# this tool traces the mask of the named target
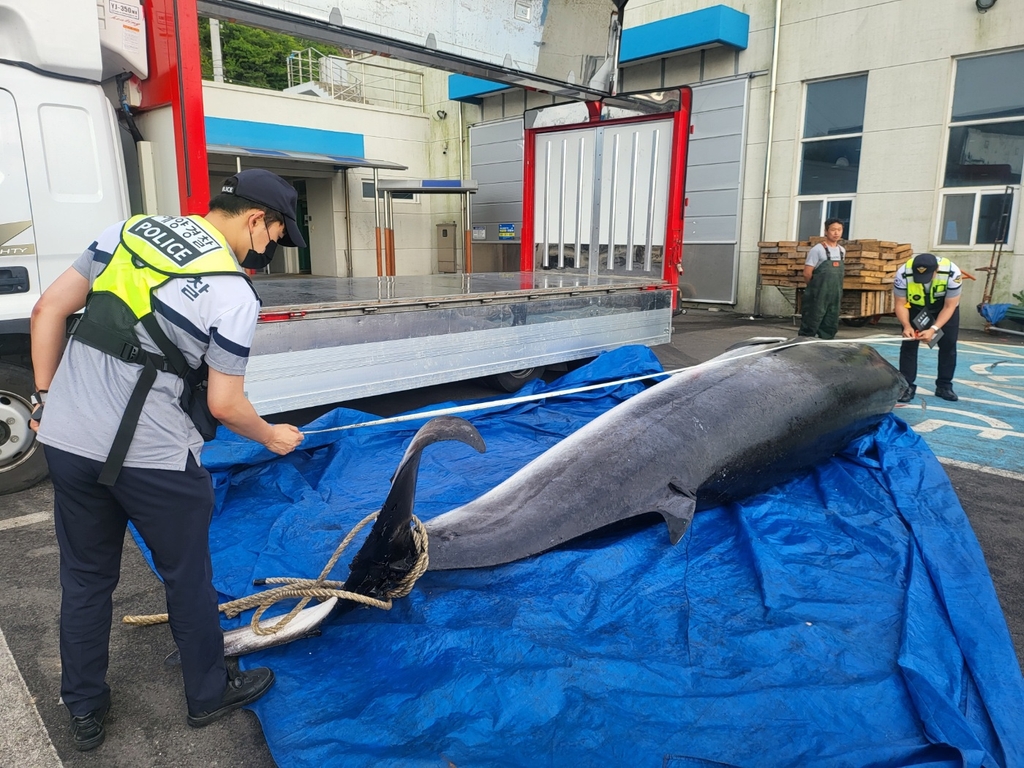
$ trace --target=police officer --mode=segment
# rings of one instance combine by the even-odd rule
[[[803,273],[807,286],[803,296],[799,336],[818,337],[825,339],[833,339],[838,330],[845,266],[845,250],[839,243],[843,233],[843,224],[839,219],[831,218],[825,222],[825,240],[811,248],[806,257]]]
[[[960,269],[947,258],[939,259],[931,253],[921,253],[909,260],[897,270],[894,281],[895,314],[902,326],[904,339],[900,351],[899,369],[911,387],[899,398],[899,402],[910,402],[915,396],[919,342],[931,343],[938,334],[938,370],[934,395],[948,401],[957,401],[958,397],[951,387],[956,365],[956,348],[959,326],[959,306],[963,277]]]
[[[181,656],[189,725],[201,727],[263,695],[275,680],[270,669],[230,670],[226,665],[209,549],[209,529],[214,499],[210,475],[199,463],[203,440],[181,403],[186,376],[206,362],[208,412],[235,433],[259,442],[276,454],[289,454],[304,438],[295,426],[265,422],[244,395],[244,373],[259,311],[259,298],[242,267],[266,267],[278,245],[305,246],[295,219],[297,193],[283,178],[253,168],[228,179],[206,216],[138,216],[108,228],[41,296],[32,313],[32,354],[36,384],[34,422],[47,457],[54,488],[55,528],[60,551],[62,698],[71,716],[72,737],[77,750],[95,749],[105,739],[104,719],[110,705],[110,689],[106,682],[113,592],[117,584],[126,523],[131,520],[148,547],[165,586],[170,627]],[[66,320],[86,307],[64,351]]]

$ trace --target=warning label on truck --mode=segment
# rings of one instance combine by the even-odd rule
[[[183,217],[161,216],[151,216],[137,222],[129,228],[128,232],[142,239],[180,267],[220,247],[218,241],[193,221]]]

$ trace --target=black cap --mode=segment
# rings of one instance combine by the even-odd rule
[[[930,282],[934,273],[937,269],[938,265],[938,261],[936,256],[930,253],[923,253],[916,255],[912,263],[912,274],[914,282],[923,283]]]
[[[238,196],[279,213],[284,217],[286,231],[279,243],[289,247],[306,247],[306,243],[299,229],[296,218],[298,196],[294,187],[281,177],[265,169],[246,169],[225,180],[221,189],[222,193]]]

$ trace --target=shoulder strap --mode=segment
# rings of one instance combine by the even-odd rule
[[[147,397],[156,379],[157,371],[151,360],[147,359],[145,363],[127,404],[113,441],[110,451],[98,478],[98,483],[108,486],[113,486],[117,480],[133,438]]]
[[[161,351],[168,362],[171,370],[178,376],[183,378],[190,372],[191,368],[183,354],[178,348],[167,336],[160,326],[154,313],[150,313],[142,317],[140,321],[156,345]]]
[[[150,313],[137,320],[128,305],[112,294],[92,293],[84,316],[76,321],[71,330],[74,339],[121,360],[143,366],[120,421],[108,455],[98,478],[100,484],[113,486],[116,482],[133,439],[147,398],[159,371],[170,371],[183,378],[191,369],[183,354],[168,338],[159,325],[154,314]],[[143,349],[134,328],[134,322],[141,322],[164,355],[151,353]]]
[[[152,355],[141,350],[145,357],[137,362],[144,363],[141,372],[127,404],[113,441],[110,451],[97,481],[102,485],[113,486],[116,482],[135,434],[148,394],[155,382],[158,368],[154,361],[167,364],[162,370],[170,370],[183,379],[191,369],[181,351],[173,344],[160,327],[154,314],[150,313],[139,320],[165,356]]]

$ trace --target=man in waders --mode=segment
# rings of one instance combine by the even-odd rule
[[[825,221],[825,240],[811,248],[806,257],[803,273],[807,286],[802,299],[800,336],[834,339],[838,329],[844,276],[845,250],[839,243],[844,227],[839,219],[832,218]]]
[[[210,433],[210,415],[230,429],[280,455],[292,452],[304,437],[293,425],[266,423],[244,396],[244,373],[259,313],[260,301],[244,269],[267,266],[278,245],[305,246],[296,221],[297,191],[282,178],[265,170],[251,168],[227,180],[205,216],[137,216],[107,228],[42,295],[32,312],[31,337],[35,382],[33,425],[45,450],[54,489],[54,521],[60,553],[61,609],[60,621],[61,697],[69,713],[73,746],[82,751],[97,748],[105,738],[104,720],[112,701],[107,676],[113,593],[118,582],[126,524],[131,521],[150,551],[165,588],[171,632],[180,653],[189,726],[200,727],[263,696],[275,679],[269,668],[239,670],[226,664],[209,548],[209,528],[215,500],[210,477],[200,462],[204,436]],[[185,382],[204,363],[209,367],[205,414],[195,414],[194,406],[202,389]],[[71,338],[64,349],[67,320],[85,307],[85,314],[71,323]]]

